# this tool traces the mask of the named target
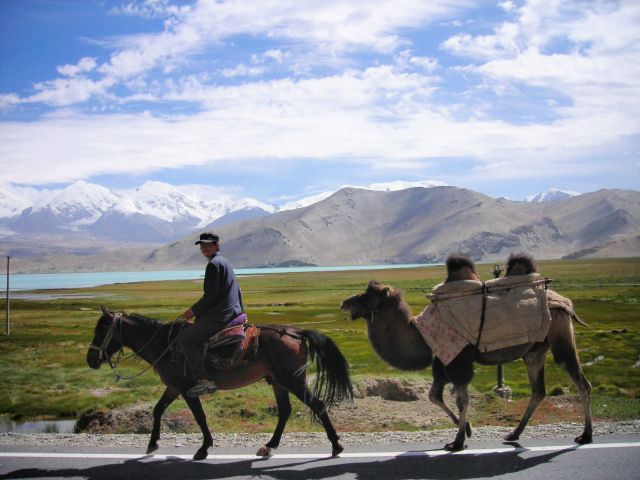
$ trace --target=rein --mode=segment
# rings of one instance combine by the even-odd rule
[[[157,365],[169,351],[171,351],[183,332],[180,332],[173,341],[169,341],[167,347],[150,365],[139,372],[130,376],[123,376],[116,370],[121,360],[131,358],[141,358],[140,353],[148,347],[159,333],[162,328],[158,328],[148,341],[139,349],[129,356],[125,356],[124,351],[124,341],[122,329],[122,321],[123,313],[120,312],[115,314],[106,334],[100,347],[97,346],[92,343],[88,348],[98,350],[100,355],[99,360],[108,362],[112,370],[115,370],[114,374],[116,382],[120,380],[130,380],[138,377]],[[108,354],[106,349],[114,336],[119,340],[120,346],[118,350],[118,355],[114,363]],[[168,339],[170,339],[174,325],[172,325],[169,331]],[[116,326],[119,321],[120,327],[116,336]],[[175,321],[179,320],[182,316],[181,314]]]

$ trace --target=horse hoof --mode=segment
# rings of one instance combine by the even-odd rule
[[[342,453],[344,449],[340,444],[337,444],[332,450],[332,457],[336,457],[340,455],[340,453]]]
[[[449,451],[454,452],[463,450],[465,447],[463,443],[459,443],[454,441],[454,442],[445,445],[444,448],[445,451]]]
[[[197,461],[206,459],[208,455],[208,453],[207,449],[200,449],[195,454],[194,453],[193,460]]]
[[[147,452],[145,453],[149,454],[155,451],[159,448],[157,444],[150,444],[148,447]]]
[[[266,457],[271,455],[272,450],[270,447],[264,446],[257,451],[256,456]]]

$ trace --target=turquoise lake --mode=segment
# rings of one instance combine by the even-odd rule
[[[9,279],[10,283],[9,291],[43,290],[79,288],[122,283],[174,280],[186,280],[203,278],[204,268],[200,270],[180,270],[129,272],[60,273],[56,274],[11,274]],[[296,267],[235,269],[237,276],[250,275],[263,275],[283,273],[318,272],[390,269],[424,267],[433,266],[424,264],[393,264],[389,265],[355,266],[309,267]],[[6,275],[4,281],[0,286],[3,292],[6,292]]]

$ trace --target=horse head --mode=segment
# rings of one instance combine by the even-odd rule
[[[121,334],[117,329],[121,328],[122,320],[122,314],[111,311],[101,306],[102,314],[98,320],[95,328],[93,338],[87,353],[87,362],[90,367],[97,370],[103,363],[108,362],[111,364],[111,356],[122,348],[122,338]]]

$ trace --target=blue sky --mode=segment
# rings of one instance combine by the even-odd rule
[[[349,185],[366,186],[376,183],[436,181],[517,200],[552,187],[581,192],[607,188],[639,189],[640,173],[640,3],[636,1],[470,1],[466,0],[286,1],[181,1],[1,0],[0,11],[0,183],[54,189],[81,179],[113,188],[128,188],[152,179],[178,185],[203,184],[270,203],[280,203]]]

